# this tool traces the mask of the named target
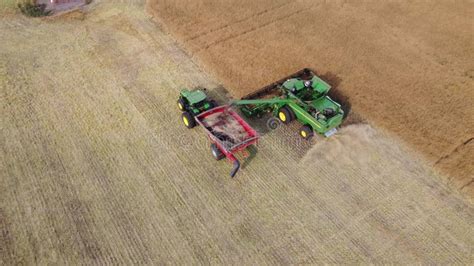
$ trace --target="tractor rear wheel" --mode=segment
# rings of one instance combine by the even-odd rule
[[[278,117],[284,124],[288,124],[289,123],[293,120],[294,120],[295,116],[292,110],[287,106],[283,106],[278,112]]]
[[[215,143],[210,144],[211,152],[214,158],[218,161],[224,158],[225,156],[222,152],[217,146]]]
[[[190,129],[196,126],[196,122],[194,118],[190,113],[185,111],[185,112],[182,113],[182,120],[185,126]]]
[[[179,98],[177,102],[177,107],[178,105],[179,110],[184,111],[185,111],[185,103],[184,99],[180,98]]]
[[[306,139],[310,139],[314,134],[314,133],[311,127],[307,125],[305,125],[300,128],[299,133],[302,138],[308,140]]]
[[[211,109],[218,106],[218,103],[214,100],[212,100],[208,103],[210,103],[210,108],[208,109]]]

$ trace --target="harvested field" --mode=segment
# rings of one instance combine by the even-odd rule
[[[13,9],[15,8],[16,4],[16,0],[4,0],[0,2],[0,12],[2,12],[2,16],[3,15],[10,13],[13,13]]]
[[[473,25],[474,1],[353,1],[269,0],[254,1],[246,0],[148,0],[148,11],[174,34],[190,55],[199,59],[205,70],[213,74],[238,97],[305,67],[311,67],[330,82],[350,103],[353,111],[360,114],[378,127],[385,128],[422,153],[435,168],[448,176],[444,181],[474,197],[474,126],[474,36]]]
[[[330,139],[304,142],[295,137],[296,123],[269,132],[263,131],[257,154],[242,164],[243,168],[235,180],[227,177],[231,165],[213,160],[203,128],[188,130],[180,123],[180,114],[175,105],[180,87],[203,86],[214,89],[218,84],[202,71],[144,12],[144,4],[94,2],[84,17],[49,20],[28,19],[16,13],[0,17],[0,237],[0,264],[209,264],[368,263],[395,262],[399,263],[466,264],[472,262],[474,242],[474,207],[444,185],[441,178],[405,147],[369,125],[350,125]],[[216,98],[223,97],[219,90],[212,90]]]

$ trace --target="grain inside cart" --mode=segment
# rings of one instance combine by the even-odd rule
[[[196,116],[195,119],[204,129],[208,135],[211,141],[211,151],[213,156],[216,160],[220,160],[225,157],[234,164],[230,174],[233,178],[240,168],[240,162],[234,155],[238,152],[244,151],[249,146],[258,142],[258,133],[234,111],[228,106],[220,106],[204,112]]]

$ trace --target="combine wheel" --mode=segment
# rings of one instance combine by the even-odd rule
[[[305,125],[300,128],[299,133],[302,138],[307,140],[311,138],[314,134],[314,133],[311,127],[307,125]]]
[[[211,152],[214,158],[218,161],[224,158],[225,156],[222,152],[217,146],[215,143],[210,144]]]
[[[295,117],[295,116],[292,110],[287,106],[283,106],[278,112],[278,118],[285,124],[287,124],[291,122]]]
[[[185,111],[185,101],[181,98],[179,98],[177,102],[177,107],[178,105],[179,110],[184,111]]]
[[[185,126],[190,129],[196,126],[196,122],[193,116],[189,113],[185,111],[185,112],[182,113],[182,120]]]

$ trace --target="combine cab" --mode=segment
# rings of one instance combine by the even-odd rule
[[[341,108],[340,104],[334,101],[327,95],[331,87],[327,83],[317,76],[309,69],[304,69],[296,73],[281,80],[267,86],[232,103],[241,106],[241,110],[246,116],[250,117],[255,116],[260,117],[266,113],[271,113],[285,124],[297,119],[302,125],[299,132],[301,137],[308,139],[312,137],[315,132],[329,137],[337,131],[337,127],[341,124],[344,116],[344,112]]]

